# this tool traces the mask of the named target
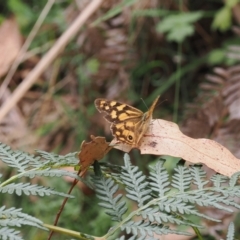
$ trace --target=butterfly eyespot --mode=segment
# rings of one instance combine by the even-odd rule
[[[133,139],[134,138],[130,135],[129,134],[128,139],[132,141]]]

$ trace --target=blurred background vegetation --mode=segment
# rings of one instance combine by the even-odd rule
[[[217,141],[228,148],[236,157],[240,158],[240,28],[240,0],[217,1],[213,0],[194,1],[130,0],[105,0],[89,19],[85,22],[84,26],[61,53],[14,107],[0,124],[0,140],[15,149],[19,149],[32,153],[37,149],[64,154],[78,151],[82,140],[88,141],[90,134],[104,136],[110,141],[112,137],[109,129],[109,125],[96,110],[93,103],[96,98],[115,99],[132,105],[145,111],[157,95],[161,94],[161,100],[154,113],[154,118],[160,118],[178,123],[181,129],[186,135],[196,138],[209,138]],[[0,104],[6,103],[10,94],[16,90],[48,50],[54,45],[56,40],[65,32],[79,14],[82,14],[89,1],[85,0],[77,0],[55,1],[30,45],[7,87],[1,91],[7,73],[22,45],[26,41],[47,1],[43,0],[34,1],[28,0],[9,0],[0,2],[0,82]],[[80,190],[76,188],[74,194],[77,198],[69,201],[61,218],[60,226],[96,235],[103,235],[111,224],[110,220],[98,206],[93,192],[83,186],[79,186]],[[35,216],[47,223],[52,223],[61,203],[62,199],[41,199],[13,196],[9,199],[5,196],[0,200],[3,205],[22,207],[24,211]],[[217,239],[225,234],[228,224],[233,218],[232,214],[221,214],[222,224],[206,223],[206,239]],[[136,149],[131,152],[131,160],[146,172],[148,163],[158,160],[153,156],[141,156]],[[123,153],[114,149],[103,160],[121,165]],[[39,179],[49,185],[66,192],[70,185],[63,181]],[[28,239],[46,239],[46,233],[27,228],[24,237]],[[202,209],[214,215],[219,214],[210,209]],[[177,161],[168,161],[169,169]],[[235,220],[236,230],[240,228],[239,221]],[[55,235],[55,239],[66,239]],[[9,177],[12,173],[8,172],[5,177]]]

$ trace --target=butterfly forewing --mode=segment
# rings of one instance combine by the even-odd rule
[[[134,121],[139,121],[143,114],[143,112],[135,108],[123,103],[115,101],[111,101],[104,99],[100,99],[100,98],[95,100],[95,105],[97,109],[101,112],[104,112],[108,114],[104,116],[106,120],[112,123],[118,123],[130,120]]]

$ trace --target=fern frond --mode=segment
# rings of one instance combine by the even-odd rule
[[[38,224],[42,224],[42,221],[39,220],[31,216],[21,212],[22,209],[17,209],[13,207],[12,208],[8,208],[8,209],[4,206],[3,205],[0,209],[0,213],[1,219],[3,215],[4,216],[8,218],[15,217],[20,217],[26,219],[30,221],[36,222]]]
[[[28,163],[30,162],[26,158],[27,153],[26,155],[24,152],[18,151],[14,151],[8,146],[2,143],[0,143],[0,156],[1,160],[7,164],[9,166],[18,169],[19,172],[24,172],[25,170],[25,169],[29,167]]]
[[[235,188],[218,189],[220,188],[215,189],[215,191],[221,193],[221,198],[218,199],[218,202],[224,204],[228,206],[232,206],[238,209],[240,209],[240,204],[239,204],[236,202],[235,202],[233,197],[239,198],[240,196],[240,191],[239,187],[233,187]],[[229,212],[233,212],[233,210],[228,208],[229,207],[224,207],[226,208],[221,208],[224,210]],[[220,206],[223,207],[223,205]],[[221,209],[220,207],[219,209]]]
[[[222,184],[227,182],[229,179],[228,177],[218,174],[214,174],[216,175],[212,176],[211,180],[213,184],[216,188],[221,188]]]
[[[138,167],[134,166],[132,166],[130,162],[129,155],[125,154],[124,159],[125,165],[126,166],[122,167],[124,171],[122,172],[121,179],[126,186],[126,191],[129,193],[125,196],[137,202],[138,202],[138,206],[143,206],[144,202],[145,202],[151,198],[150,194],[152,191],[151,189],[147,189],[148,183],[146,180],[146,178],[141,171],[139,171]]]
[[[160,198],[165,196],[165,194],[171,189],[168,187],[170,184],[169,179],[169,175],[163,165],[165,161],[163,160],[164,161],[160,161],[153,167],[154,166],[150,166],[150,170],[151,170],[149,179],[152,181],[149,183],[152,188],[153,191],[157,192],[157,193]]]
[[[210,191],[211,192],[203,191],[198,192],[196,191],[192,191],[194,192],[183,195],[177,195],[176,197],[185,205],[184,203],[188,203],[187,207],[180,204],[180,206],[178,208],[179,211],[184,211],[179,213],[182,213],[198,215],[199,217],[203,217],[210,220],[215,221],[217,221],[217,219],[211,218],[203,214],[198,213],[198,212],[193,209],[190,209],[188,208],[190,203],[193,204],[197,204],[200,206],[210,206],[223,210],[231,212],[233,211],[229,208],[225,207],[218,203],[224,203],[224,201],[226,198],[227,197],[223,197],[219,194],[215,194],[214,192]]]
[[[234,236],[235,228],[233,222],[231,222],[228,227],[227,237],[226,240],[234,240]]]
[[[193,215],[206,218],[207,219],[214,221],[218,221],[216,219],[212,218],[198,212],[194,207],[194,206],[188,203],[186,203],[183,201],[183,197],[181,197],[178,195],[175,196],[175,197],[162,200],[163,201],[159,200],[158,205],[160,213],[161,212],[166,212],[169,214],[182,214]]]
[[[24,173],[32,169],[41,168],[45,168],[50,166],[53,167],[76,165],[77,165],[79,161],[76,157],[76,153],[71,153],[64,156],[59,155],[51,153],[48,153],[44,151],[39,151],[41,150],[36,151],[41,156],[35,156],[24,152],[12,150],[10,147],[2,143],[0,143],[0,159],[10,167],[16,168],[20,173]],[[45,161],[41,161],[41,158],[45,159],[43,160]]]
[[[175,169],[174,168],[175,172],[172,178],[173,178],[172,183],[171,185],[175,188],[178,189],[179,192],[182,193],[189,189],[190,187],[191,182],[192,178],[190,171],[187,167],[183,166],[180,164],[179,163]]]
[[[76,165],[80,161],[76,158],[76,154],[74,153],[67,154],[66,156],[60,156],[56,154],[52,154],[42,151],[38,151],[41,156],[37,156],[31,155],[27,153],[18,151],[14,151],[8,146],[0,142],[0,159],[4,162],[10,167],[16,168],[20,173],[11,177],[6,181],[1,184],[0,186],[5,188],[0,189],[0,191],[9,192],[13,185],[10,185],[7,187],[3,187],[8,184],[15,181],[21,177],[28,177],[32,178],[38,176],[44,176],[55,177],[68,176],[72,178],[77,179],[84,182],[77,174],[68,171],[55,169],[53,169],[63,165],[65,166],[70,163]]]
[[[22,212],[22,209],[11,208],[7,209],[4,206],[0,208],[0,226],[3,227],[20,227],[23,225],[27,225],[32,226],[43,229],[44,230],[48,230],[41,224],[43,224],[40,220],[33,217],[29,215]]]
[[[234,186],[236,187],[229,187],[231,188],[226,187],[224,190],[222,186],[222,189],[217,188],[217,189],[214,190],[218,192],[219,192],[225,195],[226,196],[235,197],[239,198],[240,196],[240,187],[238,186]]]
[[[55,169],[47,168],[43,170],[31,170],[26,172],[22,174],[21,173],[21,177],[25,176],[26,177],[33,178],[37,176],[53,177],[57,177],[68,176],[72,178],[77,179],[82,181],[82,178],[77,175],[76,173],[65,170]]]
[[[35,151],[44,159],[46,160],[46,164],[44,165],[54,165],[55,167],[58,166],[64,166],[69,165],[67,166],[74,165],[74,166],[77,165],[79,163],[79,159],[76,158],[76,156],[77,152],[73,153],[70,153],[64,156],[62,155],[58,155],[54,153],[50,153],[40,150]]]
[[[230,188],[234,188],[236,186],[238,179],[239,181],[240,172],[236,172],[238,173],[234,173],[231,177],[229,181],[229,186]]]
[[[120,222],[122,219],[123,214],[127,211],[126,202],[122,200],[123,201],[119,201],[122,199],[122,194],[118,194],[114,197],[119,187],[113,180],[109,178],[107,179],[103,177],[94,177],[93,181],[95,182],[97,196],[102,202],[99,203],[99,205],[107,209],[106,213],[111,216],[112,220]]]
[[[22,239],[19,235],[19,231],[15,231],[14,229],[11,229],[11,227],[21,227],[22,225],[26,225],[36,227],[45,230],[47,230],[47,228],[43,227],[43,222],[38,219],[31,216],[22,212],[22,209],[11,208],[7,209],[6,208],[5,206],[4,206],[0,208],[0,239]]]
[[[202,227],[189,220],[189,216],[196,216],[217,222],[221,221],[213,218],[198,211],[195,205],[213,207],[225,211],[232,212],[230,205],[240,209],[240,205],[234,201],[235,197],[240,197],[240,187],[237,181],[238,174],[233,175],[229,182],[229,186],[225,177],[216,175],[209,181],[206,180],[206,172],[198,165],[192,166],[188,169],[180,164],[175,168],[174,176],[171,183],[168,173],[163,166],[164,161],[160,160],[155,166],[151,167],[149,183],[144,175],[139,171],[137,167],[131,165],[127,154],[124,159],[126,165],[121,168],[125,171],[120,176],[126,191],[126,196],[138,204],[138,209],[132,212],[124,218],[121,213],[121,218],[118,217],[119,224],[108,232],[107,236],[112,236],[119,228],[133,234],[133,239],[151,239],[154,233],[159,235],[171,233],[186,234],[176,230],[169,229],[168,224],[172,224],[190,226],[196,229]],[[106,181],[103,176],[100,182],[95,182],[96,187],[101,194],[97,196],[103,201],[100,205],[108,210],[112,211],[112,207],[109,203],[109,197],[105,192],[110,192],[110,198],[113,199],[113,195],[119,187],[114,185],[114,182],[119,176],[108,174],[108,178]],[[136,215],[142,221],[136,222],[133,220]],[[122,195],[117,197],[116,203],[122,197]],[[107,183],[108,189],[103,185]],[[195,185],[193,189],[190,188],[191,185]],[[206,185],[212,181],[212,185]],[[170,189],[171,185],[175,188]],[[112,215],[117,216],[116,212]],[[126,205],[124,203],[121,207]]]
[[[124,228],[128,234],[131,233],[139,237],[137,238],[140,239],[144,239],[148,236],[153,237],[154,233],[156,234],[163,235],[172,234],[177,232],[173,230],[172,230],[167,227],[163,225],[160,225],[154,224],[150,222],[138,221],[139,222],[130,221],[128,222],[122,226],[123,230]],[[181,234],[186,235],[190,235],[187,233],[181,232]]]
[[[1,228],[0,229],[0,239],[6,240],[10,239],[8,240],[23,240],[23,239],[20,235],[20,231],[17,231],[17,230],[5,227]]]
[[[12,183],[10,184],[9,184],[0,188],[0,192],[5,193],[10,193],[8,194],[16,193],[19,197],[23,193],[26,195],[34,195],[43,196],[47,195],[48,196],[52,194],[59,195],[59,196],[68,197],[72,198],[73,196],[63,193],[55,191],[50,188],[42,186],[34,185],[29,184],[31,183],[20,183],[14,184],[16,183]]]
[[[145,208],[142,212],[141,210],[141,217],[142,215],[143,219],[147,219],[151,222],[155,222],[159,224],[169,223],[173,224],[182,225],[191,225],[191,226],[200,228],[201,226],[196,224],[190,223],[189,224],[189,220],[184,220],[184,218],[183,217],[179,218],[177,218],[177,215],[167,213],[162,211],[160,212],[158,208],[150,208],[146,209]]]
[[[192,178],[193,184],[195,184],[199,190],[203,189],[205,185],[206,185],[210,182],[207,180],[203,180],[206,178],[206,174],[201,167],[202,166],[196,165],[192,166],[190,166],[190,171]]]

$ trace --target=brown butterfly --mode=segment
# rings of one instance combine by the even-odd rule
[[[112,123],[110,128],[114,137],[119,141],[130,145],[133,147],[138,146],[141,139],[148,129],[151,121],[153,112],[156,105],[160,96],[158,96],[154,101],[148,111],[144,113],[138,109],[126,104],[120,102],[103,99],[99,98],[95,100],[95,105],[99,112],[106,112],[105,118],[108,122]]]

